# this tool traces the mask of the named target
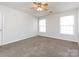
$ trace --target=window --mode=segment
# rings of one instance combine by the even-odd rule
[[[74,16],[72,15],[68,16],[65,16],[60,18],[60,33],[65,34],[74,34]]]
[[[41,19],[43,20],[39,20],[39,32],[46,32],[46,19]]]

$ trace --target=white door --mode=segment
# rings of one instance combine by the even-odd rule
[[[1,46],[2,38],[2,31],[3,33],[2,29],[3,31],[2,26],[2,14],[0,12],[0,44]]]
[[[2,35],[2,31],[0,31],[0,44],[1,46]]]

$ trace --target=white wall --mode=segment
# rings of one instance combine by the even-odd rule
[[[47,30],[46,28],[46,33],[41,33],[40,31],[39,35],[49,37],[61,39],[71,41],[78,42],[78,37],[77,36],[78,32],[77,21],[77,15],[76,17],[77,13],[76,15],[77,11],[76,9],[72,10],[71,10],[59,13],[53,14],[47,17],[46,18],[46,23],[47,25],[46,26]],[[74,14],[75,18],[75,29],[74,33],[76,34],[72,35],[65,35],[60,33],[60,23],[59,25],[60,20],[59,20],[61,16],[72,15],[70,14]]]
[[[35,29],[37,29],[36,24],[37,26],[37,22],[36,19],[32,16],[26,13],[13,9],[3,6],[0,5],[0,12],[2,13],[3,19],[3,40],[1,40],[2,45],[13,42],[23,39],[31,37],[36,35],[37,34],[37,30]]]

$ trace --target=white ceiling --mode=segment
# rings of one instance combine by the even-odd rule
[[[52,12],[55,13],[65,11],[72,9],[77,8],[79,7],[79,2],[48,2],[49,8],[50,11],[54,11]],[[11,8],[12,8],[23,11],[24,12],[29,12],[29,13],[34,10],[31,10],[32,2],[0,2],[1,5],[7,6]],[[42,13],[45,14],[46,14],[46,12]]]

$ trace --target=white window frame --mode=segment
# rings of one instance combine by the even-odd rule
[[[70,35],[74,35],[74,31],[75,22],[75,17],[74,16],[75,15],[67,15],[67,16],[65,16],[60,17],[60,33],[63,34]],[[74,23],[74,24],[69,25],[65,24],[67,25],[62,24],[61,26],[61,18],[63,17],[67,17],[68,16],[72,16],[74,17],[73,21]],[[65,29],[61,29],[65,27],[66,27],[67,28],[68,27],[72,27],[72,32],[70,33],[67,32],[67,29],[63,30]],[[66,32],[65,33],[65,31],[66,31]]]
[[[46,19],[39,19],[39,32],[41,32],[45,33],[46,31]],[[45,21],[45,24],[40,24],[41,20]],[[43,28],[43,29],[40,28],[44,27]]]

